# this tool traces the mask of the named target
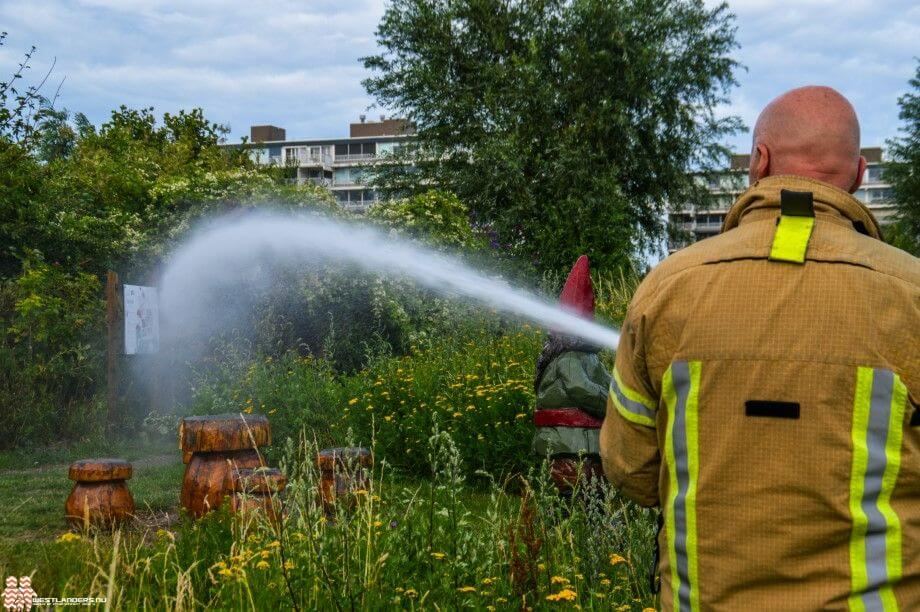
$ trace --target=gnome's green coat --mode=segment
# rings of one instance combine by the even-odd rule
[[[564,351],[548,365],[537,387],[536,409],[577,408],[597,418],[603,419],[605,415],[607,398],[611,377],[595,353],[576,351]],[[532,446],[534,452],[541,456],[568,455],[599,455],[599,430],[574,427],[542,427],[537,430]]]

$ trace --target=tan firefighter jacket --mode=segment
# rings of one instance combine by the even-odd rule
[[[733,204],[720,235],[694,244],[670,256],[648,275],[633,298],[624,325],[600,441],[605,475],[639,504],[661,506],[664,526],[659,536],[663,610],[920,610],[920,417],[915,404],[920,392],[920,260],[881,242],[876,221],[864,205],[838,188],[802,177],[778,176],[758,181]]]

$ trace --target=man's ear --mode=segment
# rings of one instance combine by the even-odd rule
[[[749,169],[749,174],[750,184],[756,183],[755,182],[768,176],[770,167],[770,153],[768,147],[762,143],[757,143],[753,149]]]
[[[859,156],[858,169],[855,181],[851,187],[848,191],[852,194],[861,186],[865,173],[867,166],[867,160],[863,155]]]

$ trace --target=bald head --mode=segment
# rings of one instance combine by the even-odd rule
[[[858,120],[854,109],[847,99],[831,87],[807,86],[786,92],[769,103],[759,116],[754,131],[750,170],[751,183],[767,176],[791,174],[813,178],[833,185],[852,193],[859,187],[865,167],[865,159],[860,156],[860,137]]]

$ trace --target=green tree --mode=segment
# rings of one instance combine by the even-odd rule
[[[600,267],[621,266],[658,247],[664,233],[666,204],[702,204],[706,192],[688,176],[688,171],[707,172],[726,163],[728,151],[718,142],[741,127],[738,118],[717,118],[715,111],[733,85],[737,63],[727,55],[736,46],[734,21],[724,4],[709,10],[701,0],[621,0],[540,0],[532,3],[503,0],[392,0],[376,32],[382,52],[363,61],[374,74],[363,83],[379,104],[407,116],[418,132],[415,168],[394,164],[381,168],[378,184],[385,192],[425,191],[434,183],[468,203],[476,221],[489,227],[501,244],[545,269],[565,268],[583,251]]]
[[[920,61],[918,61],[915,75],[909,82],[912,89],[898,99],[900,110],[899,117],[903,123],[901,137],[888,140],[888,152],[890,161],[885,166],[886,177],[892,185],[893,196],[897,210],[895,223],[886,233],[888,241],[920,257]]]

